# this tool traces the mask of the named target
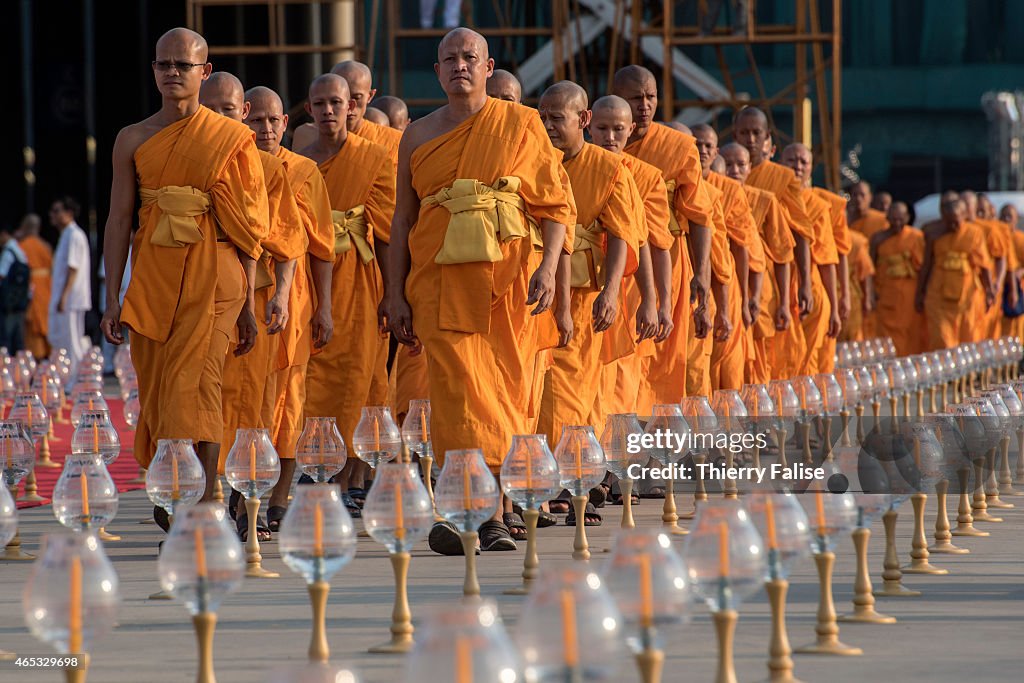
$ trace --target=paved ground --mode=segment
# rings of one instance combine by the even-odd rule
[[[925,591],[920,599],[879,599],[878,610],[899,617],[897,625],[842,625],[841,640],[865,649],[859,658],[796,657],[796,673],[802,680],[835,683],[869,681],[970,681],[974,683],[1023,680],[1021,647],[1024,605],[1024,504],[1003,512],[1005,523],[984,525],[994,533],[988,538],[956,540],[972,552],[964,556],[932,556],[935,563],[952,571],[945,577],[906,577],[905,585]],[[152,511],[143,491],[124,495],[118,519],[108,528],[124,538],[107,546],[120,577],[123,600],[119,627],[96,646],[88,680],[101,683],[194,681],[195,647],[191,625],[184,607],[176,602],[150,602],[145,597],[158,589],[155,564],[159,528],[137,522]],[[275,541],[263,545],[264,565],[281,572],[280,579],[250,580],[220,608],[216,637],[216,667],[220,683],[265,681],[269,670],[284,661],[301,662],[305,657],[309,633],[309,608],[303,582],[281,562]],[[366,654],[366,648],[387,638],[392,600],[392,575],[385,551],[370,539],[359,539],[356,559],[334,578],[328,613],[328,632],[333,661],[355,664],[367,682],[401,681],[402,660],[398,657]],[[714,680],[715,640],[706,608],[696,606],[692,622],[669,632],[665,682]],[[460,599],[463,559],[434,556],[424,545],[411,560],[410,597],[414,620],[427,609]],[[0,648],[31,654],[51,654],[27,632],[21,614],[21,588],[30,570],[30,563],[0,563]],[[763,592],[743,607],[737,633],[736,664],[740,681],[763,680],[768,642],[768,606]],[[509,630],[514,633],[523,598],[500,594],[519,582],[523,549],[515,553],[489,553],[478,558],[483,595],[496,599]],[[788,629],[794,647],[812,641],[818,584],[809,558],[791,576]],[[572,528],[560,526],[540,532],[541,564],[570,563]],[[840,547],[834,586],[838,612],[849,611],[854,569],[851,545]],[[41,534],[57,528],[49,506],[22,512],[22,534],[28,551],[34,551]],[[57,671],[15,671],[10,664],[0,664],[0,681],[59,681]],[[608,547],[621,507],[607,507],[604,527],[589,530],[594,547]],[[636,509],[638,525],[657,525],[662,501],[644,500]],[[878,522],[869,555],[874,582],[880,584],[882,532]],[[898,526],[900,553],[906,560],[911,533],[908,504]],[[627,661],[616,680],[635,680],[635,671]],[[934,522],[932,499],[927,523]],[[680,495],[680,509],[690,505]],[[418,680],[434,681],[427,673]]]

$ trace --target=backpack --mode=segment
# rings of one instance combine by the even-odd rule
[[[19,260],[11,249],[12,261],[7,276],[0,280],[0,311],[7,313],[18,313],[26,311],[28,306],[31,273],[28,264]],[[9,247],[5,247],[4,251],[8,251]]]

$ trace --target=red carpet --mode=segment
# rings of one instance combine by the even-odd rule
[[[144,484],[128,484],[127,482],[137,477],[139,470],[132,451],[135,433],[127,427],[123,415],[123,401],[119,398],[112,398],[107,395],[106,399],[111,412],[111,421],[118,432],[121,443],[121,453],[108,469],[116,484],[119,492],[145,488]],[[49,504],[55,484],[61,473],[66,455],[70,453],[73,425],[69,422],[64,423],[56,422],[54,426],[55,441],[50,442],[51,459],[61,467],[36,467],[38,494],[44,498],[44,502],[33,502],[17,501],[17,508],[23,508]],[[19,495],[24,492],[25,480],[20,484]]]

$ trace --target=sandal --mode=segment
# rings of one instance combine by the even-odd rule
[[[656,499],[664,499],[666,494],[666,489],[662,486],[652,486],[648,491],[640,494],[639,498]]]
[[[558,518],[553,514],[540,508],[537,526],[539,528],[546,528],[557,524]],[[522,507],[517,504],[513,504],[513,512],[521,516],[523,513]]]
[[[434,552],[441,555],[454,556],[463,556],[464,553],[460,535],[456,528],[451,522],[445,521],[439,521],[434,523],[430,531],[428,538],[428,547]],[[479,554],[479,547],[475,552]]]
[[[597,512],[596,508],[592,504],[588,502],[585,507],[584,522],[585,526],[601,526],[603,521],[601,514]],[[568,514],[565,521],[566,526],[576,526],[576,519],[575,510],[571,509]]]
[[[236,512],[239,505],[242,501],[242,497],[240,493],[232,488],[229,498],[228,505],[228,512],[231,519],[236,521],[237,512]]]
[[[515,541],[510,534],[509,529],[503,522],[494,520],[489,520],[480,525],[478,533],[479,533],[481,550],[486,551],[513,551],[517,549]]]
[[[363,488],[349,488],[347,493],[354,501],[357,505],[361,508],[365,502],[367,491]]]
[[[603,482],[589,491],[589,495],[588,504],[592,505],[596,508],[603,507],[608,499],[610,495],[611,490],[609,485]]]
[[[502,521],[508,529],[510,537],[515,541],[523,541],[527,540],[527,527],[521,515],[515,512],[503,513],[502,517]]]
[[[560,514],[568,513],[571,509],[571,495],[568,491],[563,489],[563,490],[556,498],[549,501],[548,506],[551,513]]]
[[[361,509],[353,499],[348,492],[343,492],[341,495],[341,501],[345,506],[350,515],[354,519],[361,518]]]
[[[267,511],[266,516],[268,529],[273,533],[276,533],[280,531],[281,523],[287,512],[287,508],[282,506],[270,506]]]
[[[247,541],[248,531],[248,519],[246,511],[236,516],[236,530],[240,539],[243,543]],[[269,542],[272,538],[270,530],[262,519],[257,517],[256,527],[257,533],[257,539],[260,543]]]

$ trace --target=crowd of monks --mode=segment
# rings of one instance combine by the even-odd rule
[[[413,122],[398,98],[377,96],[367,66],[345,61],[310,84],[306,111],[313,121],[294,130],[291,149],[282,146],[289,122],[280,96],[266,87],[245,88],[234,75],[213,72],[202,36],[176,28],[158,40],[153,67],[163,106],[156,114],[119,132],[113,155],[114,177],[104,248],[108,278],[119,282],[131,248],[131,281],[122,305],[109,290],[103,332],[116,345],[130,337],[141,405],[134,453],[146,467],[160,438],[191,438],[209,474],[206,500],[238,427],[266,427],[282,460],[282,475],[268,502],[268,527],[281,522],[294,476],[295,443],[305,416],[332,416],[349,444],[364,405],[390,405],[400,421],[411,399],[430,398],[433,451],[478,447],[496,473],[515,433],[542,433],[554,449],[565,425],[592,425],[599,432],[610,413],[650,414],[652,406],[778,378],[832,371],[837,340],[890,335],[900,355],[1020,331],[993,300],[1016,290],[1018,264],[1024,265],[1020,234],[995,218],[991,204],[969,193],[943,195],[941,221],[915,229],[903,202],[877,211],[867,182],[853,186],[850,201],[811,183],[814,161],[808,147],[794,142],[777,155],[766,114],[752,106],[736,112],[727,142],[712,127],[657,123],[658,81],[642,66],[617,71],[606,95],[593,99],[576,83],[558,82],[543,92],[536,110],[521,105],[521,87],[512,74],[495,69],[482,36],[460,27],[441,39],[435,72],[449,103]],[[508,527],[517,516],[507,499],[480,531],[483,550],[515,548]],[[352,457],[337,480],[352,511],[367,472]],[[455,529],[438,524],[430,545],[462,550]],[[389,358],[389,336],[402,346]]]

